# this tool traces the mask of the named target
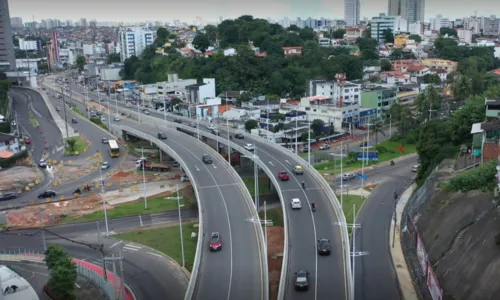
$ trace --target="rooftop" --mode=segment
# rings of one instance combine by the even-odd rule
[[[0,264],[0,278],[2,287],[4,292],[9,289],[13,286],[17,287],[14,292],[11,288],[11,293],[5,293],[2,299],[9,300],[38,300],[39,298],[37,294],[28,282],[24,278],[20,276],[15,272],[6,266]]]

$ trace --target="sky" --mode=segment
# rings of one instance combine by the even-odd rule
[[[218,21],[220,17],[227,18],[235,18],[245,14],[261,18],[272,18],[276,20],[284,17],[293,18],[302,17],[343,19],[344,11],[344,0],[338,0],[139,0],[87,0],[83,1],[71,0],[9,0],[10,17],[22,17],[23,22],[33,21],[33,15],[36,21],[51,18],[63,20],[78,20],[83,17],[89,21],[93,19],[100,21],[122,21],[126,22],[147,21],[168,21],[179,20],[191,23],[199,16],[204,20],[210,22]],[[452,19],[473,15],[476,10],[478,16],[489,16],[493,14],[500,16],[500,6],[496,0],[427,0],[425,6],[425,19],[427,20],[439,14]],[[387,13],[388,0],[361,0],[361,18],[365,17],[370,18],[383,12]]]

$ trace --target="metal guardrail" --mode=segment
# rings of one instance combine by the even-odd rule
[[[171,148],[166,144],[160,140],[148,134],[146,134],[136,129],[126,126],[117,126],[122,130],[140,138],[147,140],[155,144],[163,151],[168,154],[181,165],[183,169],[187,174],[192,184],[195,188],[194,189],[198,203],[199,229],[197,245],[191,276],[185,296],[186,300],[192,299],[194,291],[196,290],[199,267],[203,253],[203,245],[202,238],[205,234],[205,231],[202,207],[199,202],[199,191],[197,187],[196,181],[184,160]]]
[[[342,226],[341,230],[344,258],[344,267],[347,274],[346,282],[348,299],[352,300],[354,286],[353,285],[350,252],[350,246],[348,230],[346,226]],[[336,213],[340,223],[346,224],[346,219],[337,197],[325,179],[321,176],[317,170],[305,163],[304,165],[323,187]],[[257,135],[250,135],[255,139],[270,146],[283,153],[293,161],[297,161],[306,162],[303,158],[290,152],[286,149],[267,140]],[[278,295],[278,299],[284,299],[284,294],[285,290],[287,266],[284,265],[288,263],[287,247],[284,252],[282,272],[280,278],[280,285]],[[172,122],[167,120],[167,124],[182,128],[197,134],[199,132],[200,135],[207,136],[213,139],[216,136],[204,131],[181,124]],[[161,127],[165,124],[164,120],[157,117],[149,116],[141,113],[140,118],[142,122],[153,124]],[[137,112],[133,109],[118,107],[118,111],[129,114],[132,119],[138,119]],[[175,116],[186,121],[193,122],[193,120],[189,118],[181,116]],[[210,123],[205,121],[199,120],[199,125],[209,125]],[[287,231],[287,226],[285,226],[285,244],[288,244],[286,240],[288,236]],[[236,144],[231,141],[231,148],[236,149]],[[234,128],[229,128],[229,132],[235,132]],[[221,143],[225,143],[225,139],[220,139]],[[274,178],[272,173],[269,177]],[[285,212],[283,217],[286,218]],[[278,183],[273,181],[273,184]],[[274,185],[279,187],[279,184]],[[283,200],[280,199],[283,205]],[[71,95],[74,97],[77,95]],[[286,220],[284,219],[286,225]]]

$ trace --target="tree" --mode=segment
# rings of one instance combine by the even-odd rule
[[[72,260],[72,259],[64,249],[58,245],[53,244],[48,247],[45,253],[45,258],[44,260],[50,272],[51,278],[49,279],[48,286],[51,293],[56,299],[75,299],[74,291],[77,275],[76,266]]]
[[[460,100],[464,100],[468,98],[472,93],[472,80],[468,76],[460,74],[455,74],[452,78],[452,90],[455,97],[456,98]]]
[[[245,122],[245,127],[246,131],[250,132],[253,129],[258,128],[258,122],[256,120],[250,119]]]
[[[1,72],[0,70],[0,80],[7,80],[7,76],[5,72]]]
[[[346,32],[346,30],[344,29],[338,29],[332,32],[332,38],[337,39],[342,39],[344,36]]]
[[[442,97],[437,89],[434,85],[430,84],[426,88],[423,93],[420,93],[415,100],[415,104],[420,114],[420,119],[423,120],[427,118],[428,121],[433,111],[437,111],[441,106],[442,101]]]
[[[204,28],[205,35],[206,35],[208,39],[211,44],[215,44],[217,40],[217,27],[213,25],[206,25]]]
[[[424,83],[427,84],[431,84],[438,85],[441,83],[441,79],[440,79],[439,75],[438,75],[434,73],[430,73],[432,74],[428,74],[424,75],[423,80]]]
[[[371,38],[367,38],[363,37],[364,38],[359,38],[356,40],[356,44],[357,44],[362,54],[363,58],[363,59],[368,60],[378,59],[379,57],[377,49],[377,44],[378,44],[376,40]]]
[[[491,85],[487,88],[487,89],[484,94],[485,98],[500,98],[500,84],[496,83]]]
[[[416,34],[411,34],[413,35],[409,35],[408,38],[409,40],[413,40],[418,43],[420,43],[422,40],[421,36]]]
[[[195,48],[196,49],[203,53],[207,50],[210,45],[210,42],[207,36],[207,35],[199,33],[199,34],[196,35],[192,43]]]
[[[446,27],[441,27],[440,30],[440,35],[443,36],[447,35],[451,37],[452,36],[457,37],[457,31],[452,28]]]
[[[121,61],[121,58],[119,53],[110,53],[108,56],[107,60],[107,64],[111,64],[116,62],[116,63]]]
[[[461,145],[465,143],[470,143],[471,137],[470,131],[472,124],[484,121],[485,119],[484,97],[475,96],[467,99],[463,108],[454,112],[449,121],[451,130],[450,136],[454,145]]]
[[[159,47],[163,46],[168,39],[170,34],[170,32],[165,28],[161,27],[157,29],[156,35],[156,39],[155,44],[156,42],[157,47]]]
[[[382,36],[385,42],[388,43],[394,43],[394,35],[392,29],[384,29],[382,33]]]
[[[76,59],[76,64],[79,71],[80,72],[82,72],[84,69],[85,63],[86,65],[86,60],[84,56],[80,55],[78,55]]]
[[[390,59],[393,60],[397,60],[402,59],[404,58],[404,54],[401,48],[393,48],[390,55]]]
[[[381,70],[384,71],[391,71],[392,69],[392,63],[388,60],[385,59],[381,60]]]
[[[384,136],[386,136],[386,134],[383,130],[383,123],[381,119],[377,119],[370,125],[370,129],[371,133],[375,135],[375,145],[378,145],[378,135],[381,134]]]
[[[76,144],[76,140],[74,138],[70,138],[66,140],[68,149],[72,152],[74,152]]]
[[[321,135],[323,131],[324,125],[324,121],[320,119],[314,119],[311,123],[311,128],[310,128],[313,132],[315,137],[321,136]]]

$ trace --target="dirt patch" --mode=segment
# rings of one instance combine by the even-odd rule
[[[0,192],[6,191],[10,191],[14,190],[19,191],[23,190],[27,185],[31,183],[35,183],[37,180],[41,180],[41,175],[36,169],[32,167],[27,167],[19,166],[6,169],[0,171]]]
[[[128,177],[130,174],[128,172],[120,171],[118,172],[111,177],[111,180],[121,180]]]
[[[268,265],[269,271],[270,291],[270,299],[272,300],[277,299],[280,280],[283,257],[284,243],[284,227],[273,226],[268,228]]]
[[[94,195],[96,196],[88,196],[77,198],[71,200],[26,207],[14,210],[9,210],[7,215],[8,225],[9,228],[16,228],[39,227],[40,223],[39,211],[42,210],[42,217],[45,225],[51,225],[56,223],[66,215],[77,216],[88,214],[102,209],[102,202],[100,196]]]

